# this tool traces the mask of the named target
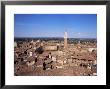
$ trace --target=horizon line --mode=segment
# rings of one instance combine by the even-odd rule
[[[13,37],[16,38],[65,38],[63,37]],[[91,38],[87,37],[67,37],[70,38],[83,38],[87,39],[85,38],[94,39],[98,39],[94,37],[94,38],[89,37]]]

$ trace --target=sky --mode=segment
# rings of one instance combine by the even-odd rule
[[[96,38],[97,36],[97,15],[95,14],[15,14],[14,17],[14,37],[64,37],[64,32],[66,31],[68,35],[68,38]]]

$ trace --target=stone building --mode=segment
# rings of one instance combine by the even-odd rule
[[[56,46],[46,46],[45,45],[44,50],[49,51],[54,51],[58,50],[58,47]]]

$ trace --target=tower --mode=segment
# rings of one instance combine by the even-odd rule
[[[64,47],[66,50],[67,46],[67,32],[65,32],[64,35]]]

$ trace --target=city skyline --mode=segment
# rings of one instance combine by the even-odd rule
[[[38,37],[64,37],[64,32],[66,31],[68,34],[68,38],[97,38],[97,15],[95,14],[15,14],[14,17],[14,37],[35,37],[33,38]]]

